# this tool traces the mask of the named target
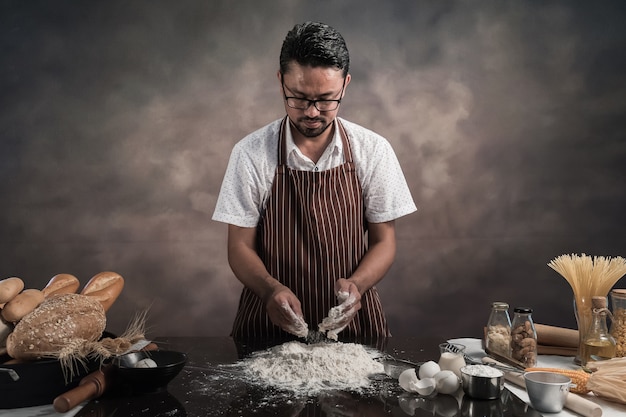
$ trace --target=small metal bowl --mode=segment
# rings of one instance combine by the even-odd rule
[[[524,373],[525,386],[532,406],[538,411],[544,413],[557,413],[561,411],[565,403],[573,381],[568,377],[559,373],[536,371],[534,372],[528,372]]]
[[[166,388],[167,384],[184,368],[187,360],[187,355],[181,352],[161,350],[143,351],[129,353],[119,357],[114,360],[115,368],[115,377],[122,384],[127,386],[134,392],[151,392]],[[140,367],[136,367],[137,363],[143,359],[151,359],[155,362],[157,366],[148,368]]]
[[[463,390],[468,396],[475,399],[486,400],[490,400],[499,398],[504,388],[504,373],[487,365],[468,365],[460,368]]]

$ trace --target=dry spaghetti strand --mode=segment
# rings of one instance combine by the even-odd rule
[[[610,290],[620,278],[626,274],[626,259],[619,257],[590,256],[585,254],[579,255],[561,255],[551,261],[548,265],[566,279],[572,289],[578,310],[579,330],[582,336],[590,324],[591,318],[591,296],[607,296]]]
[[[584,254],[580,255],[563,255],[556,258],[547,265],[555,270],[567,280],[576,295],[585,296],[591,296],[596,295],[605,296],[620,278],[626,274],[626,259],[619,257],[590,256]]]

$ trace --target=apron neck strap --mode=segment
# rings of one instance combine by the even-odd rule
[[[286,137],[285,130],[287,127],[288,116],[286,116],[281,122],[279,130],[279,146],[278,165],[281,166],[286,165],[287,156],[286,153]],[[343,146],[344,152],[344,156],[345,162],[352,162],[352,155],[347,133],[342,123],[339,119],[334,119],[336,120]]]

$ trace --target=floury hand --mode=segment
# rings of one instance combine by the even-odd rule
[[[327,339],[338,340],[338,335],[350,322],[356,313],[357,309],[355,302],[356,298],[347,292],[341,291],[337,293],[338,300],[341,304],[331,308],[327,316],[318,327],[321,332],[326,332]]]
[[[291,320],[290,324],[285,326],[284,330],[299,337],[306,338],[309,333],[308,324],[305,322],[303,317],[296,314],[289,305],[287,302],[281,305],[284,310]]]

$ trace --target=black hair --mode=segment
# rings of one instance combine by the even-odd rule
[[[305,22],[294,26],[288,33],[283,42],[280,55],[280,73],[284,74],[288,71],[290,62],[295,61],[301,65],[306,65],[314,67],[334,67],[342,71],[345,78],[349,71],[349,53],[345,42],[341,34],[333,28],[325,24],[317,22]]]

